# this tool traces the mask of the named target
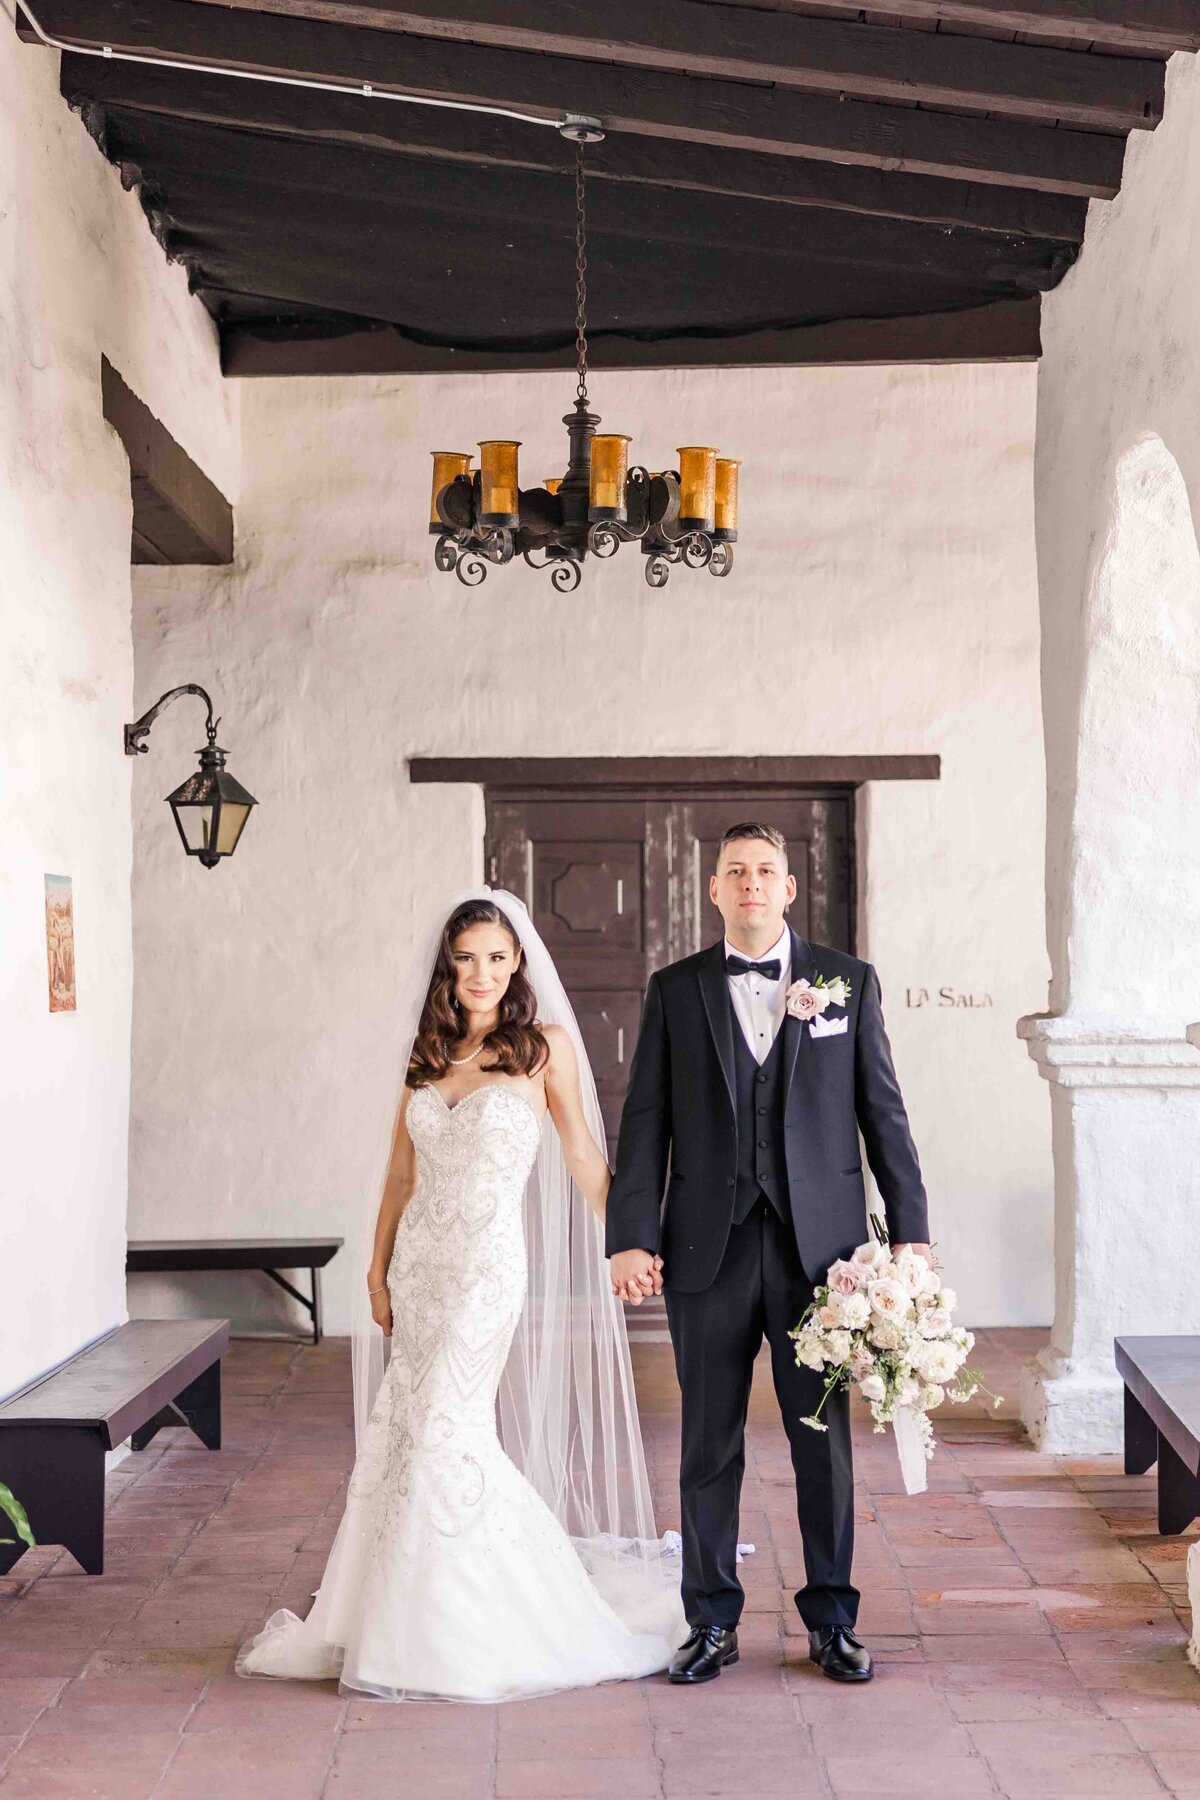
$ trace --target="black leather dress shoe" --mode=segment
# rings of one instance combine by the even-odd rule
[[[872,1679],[873,1669],[871,1655],[847,1626],[835,1625],[812,1630],[809,1634],[810,1660],[817,1663],[827,1677],[836,1681],[861,1683]]]
[[[676,1653],[669,1667],[670,1683],[693,1685],[709,1681],[720,1675],[723,1665],[738,1662],[739,1656],[736,1630],[713,1626],[693,1628],[685,1642]]]

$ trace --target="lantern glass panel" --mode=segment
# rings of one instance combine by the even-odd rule
[[[712,530],[714,525],[716,468],[717,452],[715,448],[699,446],[679,447],[681,496],[680,523],[695,529]]]
[[[543,485],[547,492],[553,496],[557,496],[563,479],[562,477],[545,478]]]
[[[720,531],[736,531],[738,514],[738,487],[740,459],[718,458],[715,465],[715,528]]]
[[[505,440],[489,440],[480,442],[481,484],[481,517],[484,523],[497,526],[516,526],[519,522],[518,477],[518,459],[519,441]]]
[[[592,437],[590,445],[590,473],[589,510],[592,517],[610,518],[616,515],[625,517],[625,493],[630,437],[619,434],[597,434]]]
[[[442,523],[437,513],[436,502],[439,492],[459,476],[470,474],[471,454],[454,451],[436,451],[432,453],[434,464],[431,495],[430,526],[442,529]]]

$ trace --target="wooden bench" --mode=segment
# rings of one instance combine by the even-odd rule
[[[130,1437],[133,1450],[143,1450],[163,1425],[188,1425],[209,1449],[221,1448],[220,1359],[229,1344],[228,1320],[134,1320],[118,1328],[0,1406],[0,1476],[25,1507],[37,1542],[64,1545],[88,1574],[104,1573],[105,1454]],[[27,1547],[20,1542],[0,1546],[0,1575],[8,1571]]]
[[[318,1344],[322,1336],[320,1273],[344,1243],[342,1237],[332,1238],[158,1240],[130,1241],[127,1251],[127,1273],[255,1270],[264,1274],[308,1310],[312,1323],[312,1342]],[[299,1291],[278,1272],[281,1268],[310,1270],[311,1298]]]
[[[1160,1535],[1181,1534],[1200,1513],[1200,1336],[1123,1337],[1115,1340],[1116,1366],[1124,1382],[1124,1467],[1127,1474],[1142,1474],[1157,1463],[1158,1527]]]

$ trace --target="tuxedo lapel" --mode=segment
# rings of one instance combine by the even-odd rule
[[[786,1012],[783,1025],[784,1087],[784,1105],[786,1109],[802,1043],[806,1036],[804,1021]],[[790,984],[802,979],[814,980],[816,969],[810,946],[794,930],[790,932],[792,949]]]
[[[736,1118],[736,1101],[733,1032],[733,1017],[724,963],[724,943],[719,941],[711,950],[700,966],[698,976],[703,1003],[723,1074],[731,1105]]]

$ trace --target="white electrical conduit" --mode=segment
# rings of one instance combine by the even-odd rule
[[[20,11],[25,15],[42,45],[64,52],[188,72],[194,72],[413,105],[499,116],[556,130],[573,139],[578,128],[588,141],[595,141],[595,134],[603,135],[599,121],[586,116],[569,114],[560,119],[543,117],[495,105],[405,93],[367,83],[336,82],[253,70],[231,65],[218,65],[73,43],[54,37],[44,29],[26,0],[16,0]],[[0,8],[17,28],[16,15],[0,0]]]

